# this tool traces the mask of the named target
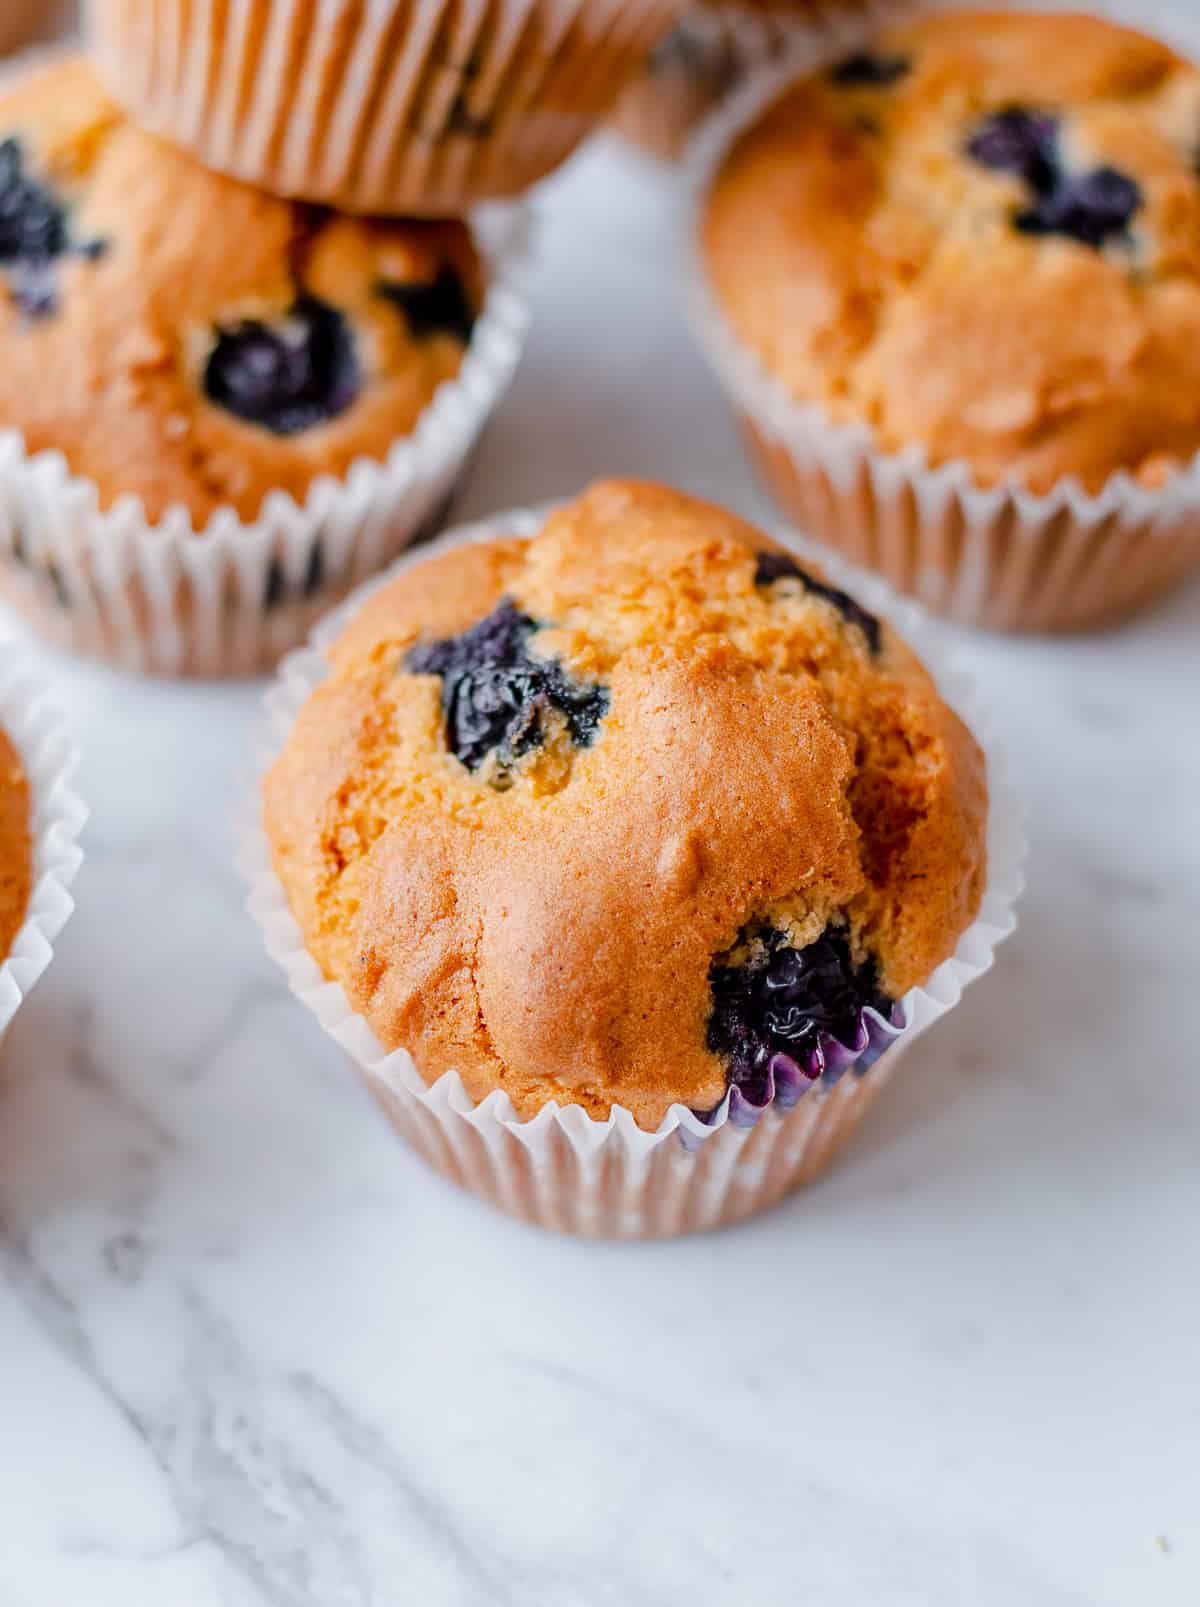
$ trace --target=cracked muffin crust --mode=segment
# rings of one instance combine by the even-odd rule
[[[73,471],[95,483],[102,508],[136,494],[152,522],[180,503],[199,527],[223,506],[250,520],[273,489],[302,498],[319,475],[341,476],[358,457],[383,459],[397,438],[410,433],[441,383],[457,374],[483,290],[482,266],[464,226],[356,219],[281,201],[206,171],[125,120],[81,59],[62,59],[26,75],[0,98],[0,409],[5,425],[22,430],[29,451],[60,448]]]
[[[456,1068],[473,1100],[503,1088],[524,1117],[554,1098],[603,1117],[616,1104],[653,1129],[675,1101],[711,1113],[731,1084],[755,1089],[781,1054],[807,1078],[818,1031],[853,1032],[864,1009],[885,1011],[946,958],[978,909],[985,873],[986,781],[982,754],[906,645],[891,629],[731,514],[660,486],[603,482],[551,516],[536,538],[459,546],[415,566],[370,599],[330,650],[331,674],[306,703],[264,785],[264,822],[276,869],[309,951],[389,1048],[408,1047],[427,1083]]]
[[[21,758],[7,734],[0,729],[0,961],[7,957],[15,937],[24,921],[33,883],[33,849],[31,825],[32,802],[30,784]]]
[[[734,332],[795,399],[822,403],[837,420],[869,422],[884,451],[919,444],[934,464],[965,460],[984,485],[1010,479],[1044,492],[1071,475],[1096,492],[1120,469],[1152,489],[1200,451],[1200,393],[1193,378],[1200,349],[1200,72],[1157,40],[1083,15],[979,12],[937,15],[887,32],[872,47],[791,87],[733,147],[706,200],[702,234],[710,283]]]

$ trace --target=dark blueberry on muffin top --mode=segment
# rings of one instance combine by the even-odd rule
[[[379,294],[397,306],[405,316],[414,339],[421,340],[440,334],[449,334],[465,345],[469,344],[476,320],[476,313],[461,276],[450,265],[444,265],[432,282],[406,284],[387,282],[379,284]]]
[[[594,739],[610,703],[607,689],[599,685],[583,685],[572,678],[557,660],[535,658],[528,650],[529,639],[542,627],[507,600],[484,619],[457,638],[417,645],[407,656],[404,667],[411,673],[436,675],[442,678],[441,702],[449,747],[468,769],[476,772],[492,754],[497,762],[493,784],[502,788],[515,761],[547,739],[551,714],[559,713],[573,745],[588,746]]]
[[[833,82],[840,87],[889,87],[905,77],[911,70],[910,58],[898,55],[885,55],[863,51],[847,57],[832,69],[830,75]]]
[[[829,602],[840,613],[847,624],[856,626],[862,631],[872,655],[879,655],[882,643],[882,635],[879,620],[863,608],[847,593],[824,583],[803,569],[784,553],[763,551],[757,555],[755,581],[758,586],[769,586],[782,579],[797,579],[808,592]]]
[[[361,387],[360,369],[350,330],[341,312],[312,295],[301,295],[284,318],[275,324],[252,319],[219,329],[204,372],[204,391],[214,403],[240,418],[279,435],[292,435],[327,421],[346,411],[355,402]]]
[[[813,943],[801,949],[790,946],[784,933],[771,927],[740,935],[738,948],[749,948],[749,957],[736,965],[717,960],[709,973],[713,1004],[707,1028],[707,1047],[726,1060],[729,1085],[740,1089],[751,1104],[765,1103],[769,1093],[768,1075],[780,1076],[779,1055],[809,1081],[817,1079],[823,1064],[815,1055],[819,1034],[825,1033],[850,1049],[855,1047],[861,1033],[863,1012],[869,1008],[888,1020],[894,1004],[881,990],[875,962],[853,963],[845,928],[830,927]]]
[[[1110,165],[1072,174],[1063,163],[1059,149],[1060,122],[1055,116],[1021,107],[1010,107],[987,118],[968,139],[966,150],[973,160],[990,169],[1018,174],[1034,193],[1033,203],[1014,214],[1013,225],[1020,232],[1032,235],[1063,235],[1099,251],[1112,237],[1124,235],[1143,202],[1142,192],[1134,180]]]
[[[968,153],[975,161],[988,168],[1018,174],[1038,192],[1049,190],[1058,182],[1059,166],[1057,147],[1059,124],[1055,117],[1021,107],[1010,107],[991,116],[974,132],[967,144]]]
[[[12,297],[29,317],[44,317],[55,311],[56,297],[50,267],[54,260],[73,252],[92,260],[102,255],[105,242],[95,241],[77,246],[71,239],[67,206],[49,185],[27,172],[23,143],[16,136],[0,139],[0,264],[8,274]]]
[[[1142,205],[1142,192],[1135,181],[1115,168],[1104,166],[1080,175],[1070,176],[1039,199],[1034,206],[1019,213],[1014,224],[1021,232],[1036,235],[1061,234],[1098,250],[1111,238],[1124,235]]]

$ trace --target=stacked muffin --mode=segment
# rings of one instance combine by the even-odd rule
[[[56,639],[145,668],[176,673],[242,672],[275,660],[349,586],[439,521],[473,444],[515,368],[526,327],[523,211],[467,221],[476,203],[523,189],[572,150],[673,17],[674,0],[587,6],[496,1],[465,18],[458,6],[394,7],[382,32],[374,14],[347,7],[329,35],[305,7],[264,0],[232,16],[188,6],[104,2],[89,19],[108,89],[85,60],[64,57],[8,80],[0,100],[0,398],[0,585],[18,608]],[[602,87],[579,91],[600,59]]]

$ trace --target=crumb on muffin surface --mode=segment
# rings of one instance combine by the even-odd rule
[[[834,932],[842,968],[865,966],[895,1000],[945,960],[978,908],[985,871],[986,782],[982,754],[904,643],[807,570],[786,573],[769,540],[730,514],[660,486],[603,482],[551,516],[536,538],[460,546],[415,566],[369,601],[330,651],[331,675],[306,704],[264,785],[264,820],[276,868],[310,951],[389,1047],[408,1047],[427,1082],[455,1068],[475,1100],[503,1087],[524,1116],[554,1098],[602,1116],[619,1103],[652,1128],[675,1101],[705,1111],[724,1097],[728,1068],[710,1045],[714,977],[762,939],[801,949]],[[506,606],[537,624],[520,648],[554,669],[563,699],[594,693],[593,718],[574,735],[517,652],[490,666],[456,649],[457,682],[429,672],[430,644],[462,641]],[[467,734],[510,698],[514,740],[502,780],[472,746],[465,764],[450,746],[463,696]]]
[[[934,464],[965,460],[984,485],[1012,479],[1043,492],[1071,474],[1096,492],[1120,469],[1153,488],[1200,451],[1200,395],[1193,378],[1200,347],[1200,71],[1153,38],[1081,14],[981,13],[940,14],[887,31],[866,50],[795,84],[734,144],[707,198],[701,227],[709,282],[734,332],[794,398],[822,404],[837,420],[867,422],[886,451],[920,444]]]
[[[272,489],[303,499],[314,478],[343,474],[358,457],[382,459],[397,439],[411,432],[441,383],[457,374],[483,292],[483,268],[465,225],[352,218],[280,200],[209,172],[123,118],[82,59],[64,58],[21,76],[0,95],[0,409],[6,426],[22,430],[28,450],[60,449],[74,472],[95,483],[102,508],[135,494],[153,522],[180,504],[199,527],[224,506],[251,520]]]

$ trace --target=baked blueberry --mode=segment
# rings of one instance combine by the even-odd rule
[[[300,295],[284,319],[272,324],[252,319],[219,329],[204,374],[204,391],[216,405],[277,435],[291,435],[323,423],[346,411],[358,396],[361,385],[360,369],[350,329],[341,313],[327,303],[311,295]]]
[[[863,51],[854,53],[836,65],[830,72],[831,80],[840,87],[890,87],[911,72],[911,59],[906,56]]]
[[[41,318],[54,312],[57,300],[50,266],[56,259],[73,252],[95,261],[102,254],[106,244],[99,240],[76,246],[72,241],[66,204],[46,182],[37,179],[27,171],[23,143],[15,135],[0,141],[0,264],[8,273],[11,296],[29,317]]]
[[[832,603],[848,624],[856,626],[863,632],[871,653],[877,656],[882,644],[881,628],[877,618],[865,610],[850,595],[819,580],[783,553],[763,551],[757,555],[755,582],[758,586],[768,586],[783,578],[797,579],[807,591]]]
[[[967,144],[968,153],[975,161],[988,168],[1018,174],[1039,193],[1051,190],[1060,178],[1058,147],[1059,122],[1054,116],[1021,107],[1010,107],[991,116],[973,133]]]
[[[606,687],[577,683],[556,660],[536,658],[529,652],[528,641],[542,627],[507,600],[458,638],[419,644],[408,653],[404,666],[410,673],[438,675],[443,680],[441,700],[449,747],[468,769],[476,772],[492,754],[497,762],[493,784],[503,787],[513,766],[520,757],[545,741],[553,711],[563,716],[571,741],[578,746],[590,745],[610,704]]]
[[[844,928],[832,927],[803,950],[790,946],[784,933],[772,927],[741,933],[737,948],[750,951],[741,964],[715,963],[711,969],[712,1009],[707,1028],[707,1047],[726,1061],[729,1086],[738,1088],[748,1103],[759,1107],[776,1098],[786,1106],[830,1068],[826,1039],[853,1051],[862,1047],[865,1033],[864,1012],[871,1009],[888,1021],[894,1002],[882,992],[874,960],[855,965]]]
[[[407,284],[384,282],[378,286],[379,294],[397,306],[404,314],[414,339],[423,340],[439,334],[451,334],[464,345],[469,344],[477,315],[461,277],[451,266],[442,267],[435,279],[428,282]]]
[[[1142,192],[1133,178],[1107,165],[1076,174],[1064,167],[1059,152],[1059,120],[1048,114],[1014,106],[987,118],[967,142],[968,155],[985,167],[1017,174],[1034,190],[1034,204],[1015,213],[1013,224],[1021,232],[1034,235],[1060,234],[1099,250],[1113,237],[1124,234],[1143,202]]]
[[[1067,176],[1055,187],[1039,198],[1034,206],[1017,214],[1014,225],[1022,232],[1037,235],[1061,234],[1099,250],[1113,237],[1124,236],[1143,202],[1141,189],[1134,180],[1117,169],[1105,166],[1079,175]]]

